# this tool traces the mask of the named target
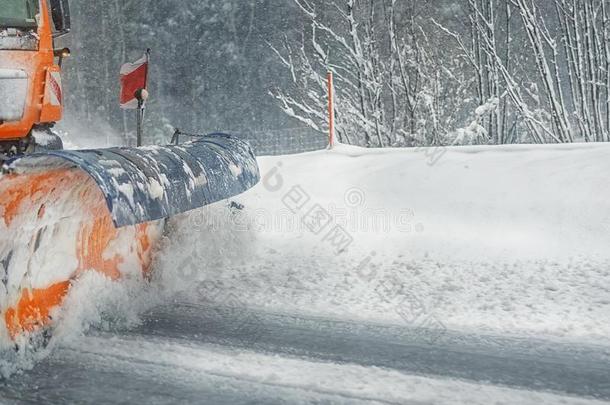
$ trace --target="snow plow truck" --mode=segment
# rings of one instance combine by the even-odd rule
[[[166,218],[235,196],[254,186],[259,180],[259,171],[255,157],[249,145],[237,137],[225,134],[213,134],[184,143],[165,146],[127,147],[86,150],[63,150],[61,138],[54,132],[54,125],[62,119],[64,98],[61,79],[62,60],[70,54],[68,48],[54,49],[55,39],[70,32],[70,13],[68,0],[3,0],[0,9],[0,160],[3,168],[0,177],[0,302],[0,334],[14,341],[52,330],[54,319],[76,281],[88,273],[97,272],[115,281],[125,277],[150,277],[153,249],[163,230],[163,222]]]

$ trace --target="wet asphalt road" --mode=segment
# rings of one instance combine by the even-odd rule
[[[461,334],[439,329],[416,329],[338,321],[309,317],[261,312],[237,308],[219,308],[185,303],[158,308],[144,315],[144,323],[135,329],[114,332],[91,332],[96,344],[111,345],[122,340],[166,342],[186,342],[191,346],[227,347],[281,357],[395,370],[410,375],[454,379],[463,381],[610,401],[610,348],[604,347],[561,344],[540,340]],[[38,403],[54,404],[75,403],[207,403],[220,404],[291,403],[369,403],[370,399],[337,393],[276,386],[262,382],[211,374],[193,384],[182,374],[173,372],[172,366],[156,362],[154,352],[147,358],[137,358],[118,352],[102,355],[79,346],[55,349],[51,356],[29,371],[0,382],[0,399],[7,404]],[[162,343],[157,350],[165,350]]]

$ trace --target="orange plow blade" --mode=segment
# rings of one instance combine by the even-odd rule
[[[160,222],[148,223],[116,228],[102,193],[89,175],[76,168],[59,168],[42,172],[4,175],[0,180],[0,273],[5,294],[0,299],[2,314],[1,319],[10,338],[15,339],[21,335],[37,331],[51,325],[55,313],[61,306],[69,292],[72,285],[84,272],[92,271],[100,273],[113,280],[119,280],[123,277],[135,277],[148,278],[152,259],[152,247],[161,234],[162,226]]]
[[[52,321],[74,285],[85,272],[96,272],[116,282],[123,278],[149,280],[153,249],[160,237],[165,218],[221,201],[243,193],[258,183],[260,174],[256,158],[249,144],[235,135],[213,134],[178,145],[132,148],[50,151],[15,157],[3,164],[4,173],[0,176],[0,332],[13,339],[52,326]]]

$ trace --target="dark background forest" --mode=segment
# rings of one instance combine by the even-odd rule
[[[68,129],[79,131],[93,131],[104,137],[109,133],[121,135],[135,131],[133,113],[121,111],[118,104],[119,70],[122,63],[138,59],[147,47],[152,49],[150,80],[151,98],[147,108],[146,131],[149,141],[158,142],[171,136],[174,126],[186,131],[206,133],[219,130],[239,132],[286,128],[297,125],[282,112],[268,91],[286,80],[287,73],[277,62],[268,44],[284,33],[303,26],[303,20],[291,2],[266,0],[248,1],[237,0],[219,1],[182,0],[164,1],[85,0],[72,3],[73,32],[66,40],[72,51],[72,57],[64,63],[67,68],[66,82]]]

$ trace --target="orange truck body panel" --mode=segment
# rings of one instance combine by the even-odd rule
[[[47,1],[40,0],[40,15],[38,31],[39,41],[39,47],[37,51],[27,50],[0,50],[0,68],[24,70],[28,77],[28,86],[27,101],[23,117],[20,121],[0,123],[0,142],[27,138],[35,124],[52,123],[61,120],[62,114],[61,95],[59,105],[51,99],[49,92],[55,90],[51,84],[51,73],[57,78],[61,68],[55,62],[53,45],[52,24]],[[59,90],[61,94],[61,86]]]

